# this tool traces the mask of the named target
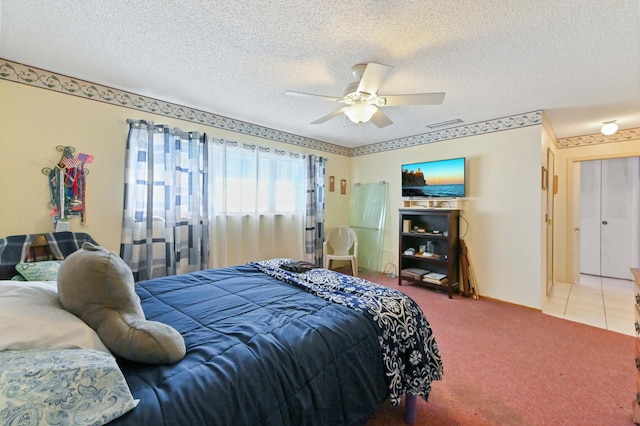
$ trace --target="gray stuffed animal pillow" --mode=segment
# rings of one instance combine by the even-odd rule
[[[111,252],[100,246],[85,242],[81,249],[68,256],[61,265],[58,274],[58,297],[63,307],[80,318],[95,330],[107,348],[120,357],[139,362],[155,364],[174,363],[182,359],[186,352],[184,340],[175,329],[163,323],[146,320],[140,304],[140,300],[134,289],[135,284],[132,272],[126,263],[115,253]]]

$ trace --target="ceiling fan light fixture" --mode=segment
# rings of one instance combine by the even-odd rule
[[[613,121],[604,122],[603,126],[601,128],[601,133],[606,136],[608,136],[612,135],[617,132],[618,129],[618,125],[614,122],[617,120],[611,120]]]
[[[367,122],[370,120],[377,110],[377,108],[373,105],[365,103],[356,103],[347,107],[344,112],[351,121],[357,124],[362,124]]]
[[[445,92],[403,94],[379,96],[378,91],[393,67],[386,65],[371,62],[364,64],[357,64],[352,68],[353,74],[357,81],[351,83],[344,87],[342,97],[335,97],[299,92],[288,91],[284,94],[327,100],[345,105],[344,106],[310,123],[313,124],[320,124],[339,116],[346,120],[345,115],[351,121],[357,124],[363,124],[370,121],[380,129],[394,123],[384,112],[382,107],[395,106],[428,105],[435,105],[443,103]]]

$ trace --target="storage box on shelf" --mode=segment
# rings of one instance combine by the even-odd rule
[[[459,210],[463,209],[464,200],[457,198],[450,198],[445,199],[407,199],[403,200],[403,208],[435,208],[454,209]]]
[[[419,283],[429,287],[446,290],[451,299],[455,287],[459,286],[459,210],[455,209],[404,208],[399,210],[399,267],[400,273],[398,277],[399,286],[405,281],[412,283]]]

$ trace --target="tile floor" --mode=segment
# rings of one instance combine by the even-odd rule
[[[632,281],[588,275],[581,275],[580,282],[575,284],[557,282],[543,306],[542,312],[554,316],[629,335],[635,336],[635,314],[634,309],[635,299]]]

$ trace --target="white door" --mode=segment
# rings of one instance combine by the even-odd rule
[[[600,230],[601,170],[601,160],[595,161],[586,161],[580,163],[580,272],[585,274],[600,275]]]
[[[572,243],[573,251],[571,270],[573,271],[572,282],[576,283],[580,282],[580,261],[581,257],[580,252],[581,242],[580,233],[580,228],[581,218],[580,220],[581,192],[580,185],[572,185],[571,206],[576,206],[572,210],[571,224],[574,226],[573,239]],[[574,162],[572,179],[572,182],[581,182],[581,162]]]
[[[601,276],[632,279],[630,268],[635,266],[633,259],[635,234],[634,229],[634,223],[637,218],[637,210],[634,205],[636,197],[631,194],[637,194],[637,170],[638,158],[621,158],[602,161],[602,165],[601,242]]]
[[[580,269],[583,273],[616,278],[631,279],[630,268],[636,266],[635,262],[637,246],[637,217],[638,157],[582,162],[581,169]]]

